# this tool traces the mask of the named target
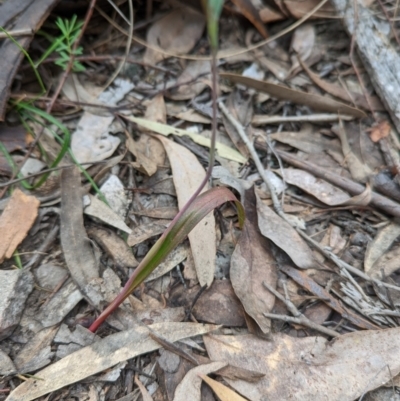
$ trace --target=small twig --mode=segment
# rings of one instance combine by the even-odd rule
[[[329,122],[338,121],[339,117],[339,114],[314,114],[310,115],[290,116],[280,116],[278,115],[274,116],[258,115],[254,115],[252,120],[252,124],[256,126],[261,125],[274,124],[278,124],[290,122]],[[345,116],[341,115],[340,118],[345,121],[349,121],[355,119],[351,116]]]
[[[225,106],[222,101],[219,101],[218,104],[222,112],[229,121],[234,127],[244,143],[247,147],[252,158],[260,175],[269,189],[274,208],[277,214],[281,217],[287,222],[287,218],[282,208],[278,198],[276,194],[275,189],[271,181],[265,172],[265,170],[252,143],[247,136],[242,125],[237,121]]]
[[[297,324],[308,327],[312,329],[332,337],[336,337],[340,336],[340,334],[330,329],[318,324],[314,323],[298,310],[296,306],[292,303],[288,297],[284,297],[270,285],[263,280],[263,284],[268,290],[285,304],[290,312],[294,317],[284,315],[280,315],[268,313],[263,313],[264,316],[268,318],[275,319]]]
[[[20,30],[8,31],[7,32],[7,33],[0,32],[0,39],[4,39],[9,37],[10,36],[14,37],[25,36],[30,36],[34,34],[35,33],[31,30],[33,29],[18,29]]]

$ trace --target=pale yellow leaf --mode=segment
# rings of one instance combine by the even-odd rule
[[[150,121],[145,119],[132,116],[127,117],[123,117],[133,122],[144,128],[165,136],[173,135],[182,136],[186,136],[190,137],[193,141],[202,146],[210,147],[211,143],[210,139],[202,136],[202,135],[193,133],[189,131],[176,128],[168,125]],[[216,150],[219,156],[223,157],[223,158],[241,163],[244,163],[248,160],[237,151],[217,141],[216,146]]]

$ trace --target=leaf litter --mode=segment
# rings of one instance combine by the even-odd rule
[[[352,40],[342,29],[332,6],[323,5],[305,24],[295,22],[284,37],[268,43],[268,34],[282,27],[266,21],[301,19],[319,5],[315,1],[262,3],[243,0],[226,2],[220,23],[221,57],[219,63],[219,96],[256,148],[264,170],[255,170],[253,155],[223,112],[218,118],[217,161],[210,186],[230,186],[238,193],[247,211],[246,225],[240,232],[233,205],[227,204],[203,221],[201,233],[194,231],[115,312],[94,336],[86,329],[112,299],[203,178],[207,165],[211,109],[209,52],[204,18],[196,4],[150,2],[133,16],[140,29],[131,36],[124,36],[129,7],[119,3],[117,12],[100,23],[111,32],[105,40],[90,18],[81,60],[87,72],[70,74],[51,112],[52,125],[39,140],[41,147],[27,147],[34,140],[27,131],[29,127],[39,136],[43,121],[34,115],[13,138],[15,103],[1,132],[0,184],[2,192],[0,225],[2,272],[14,279],[1,280],[0,320],[2,330],[0,400],[31,400],[55,391],[55,397],[71,396],[94,399],[131,400],[138,396],[159,401],[179,399],[217,399],[201,380],[207,381],[219,399],[302,399],[351,400],[374,394],[382,383],[390,383],[400,371],[396,357],[399,305],[398,160],[396,134],[387,114],[372,114],[370,110],[384,112],[385,98],[375,96],[368,74],[346,54]],[[41,188],[33,189],[43,168],[49,168],[67,139],[56,119],[61,119],[72,133],[72,153],[81,166],[67,169],[74,157],[65,157]],[[112,58],[96,59],[95,54],[115,54],[133,38],[118,77],[108,89],[103,85],[117,66]],[[12,90],[12,99],[30,99],[29,71],[23,67]],[[263,176],[283,178],[278,187],[263,182]],[[35,105],[45,109],[50,99],[35,97]],[[37,43],[31,50],[34,60],[43,44]],[[18,175],[18,169],[26,152],[29,160]],[[6,183],[12,175],[19,180],[11,187]],[[201,336],[217,328],[218,334]],[[51,59],[40,67],[49,68]]]

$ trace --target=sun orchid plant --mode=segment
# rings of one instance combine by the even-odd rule
[[[202,0],[203,7],[206,15],[208,33],[212,55],[211,67],[212,77],[212,97],[213,101],[212,134],[208,168],[205,176],[199,187],[176,216],[165,231],[140,263],[119,294],[114,300],[100,315],[88,329],[94,333],[107,318],[151,273],[168,255],[178,244],[182,242],[193,228],[209,213],[215,208],[228,201],[235,202],[237,207],[240,227],[243,225],[245,216],[243,207],[230,190],[224,187],[217,187],[200,194],[211,176],[215,155],[215,148],[217,125],[217,63],[216,58],[218,47],[218,23],[224,0]]]

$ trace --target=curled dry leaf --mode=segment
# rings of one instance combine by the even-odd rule
[[[200,38],[203,33],[205,26],[205,19],[204,15],[190,8],[182,7],[171,12],[171,13],[155,22],[147,32],[147,42],[154,48],[147,48],[143,59],[144,63],[155,64],[167,57],[154,49],[159,47],[166,51],[172,52],[175,54],[184,54],[189,52]]]
[[[271,312],[276,298],[269,292],[264,289],[263,282],[266,282],[275,289],[277,280],[276,263],[271,251],[268,241],[262,236],[257,228],[257,222],[256,199],[254,192],[254,187],[245,192],[244,205],[246,212],[246,220],[240,238],[232,255],[231,261],[230,274],[232,285],[236,294],[242,303],[245,310],[257,323],[264,333],[270,333],[270,319],[264,317],[263,312]]]
[[[250,370],[256,370],[267,374],[257,383],[249,383],[245,381],[225,379],[234,389],[251,401],[272,400],[290,400],[312,401],[317,400],[342,401],[353,401],[363,394],[388,382],[400,372],[400,362],[397,351],[400,345],[400,328],[393,328],[384,330],[360,331],[340,336],[329,342],[323,337],[294,338],[283,334],[274,334],[271,341],[266,341],[252,335],[220,336],[205,336],[204,341],[211,360],[223,360]]]
[[[182,146],[173,142],[166,138],[160,136],[158,137],[164,146],[171,164],[173,179],[177,194],[179,207],[182,208],[197,189],[205,176],[205,171],[195,156],[188,150]],[[210,286],[213,280],[214,274],[216,255],[216,241],[215,220],[213,214],[211,213],[196,226],[188,236],[195,265],[198,278],[201,286],[205,285]],[[203,192],[207,189],[206,187]]]
[[[265,205],[261,199],[257,195],[258,226],[262,235],[269,239],[285,252],[286,252],[297,266],[304,269],[315,268],[315,263],[312,252],[308,246],[292,226],[291,226],[274,212],[269,206]]]
[[[380,230],[375,237],[372,242],[369,243],[365,254],[364,267],[365,272],[369,274],[374,265],[378,260],[381,257],[385,254],[392,245],[395,240],[400,236],[400,224],[396,222],[392,222]]]
[[[273,97],[281,100],[290,101],[297,104],[305,105],[317,110],[334,113],[340,113],[360,118],[365,117],[365,113],[357,109],[331,99],[317,95],[291,89],[284,86],[271,83],[265,81],[261,81],[235,74],[229,73],[219,73],[220,77],[229,79],[234,82],[242,84],[259,91],[267,93]]]
[[[38,210],[40,202],[36,197],[27,195],[20,190],[16,189],[9,200],[0,218],[0,235],[1,239],[0,244],[0,263],[7,259],[11,258],[16,249],[26,236],[34,223],[38,214]]]
[[[149,337],[149,330],[144,326],[136,326],[135,328],[113,334],[95,343],[69,355],[37,373],[37,378],[32,378],[25,381],[10,394],[7,401],[30,401],[68,385],[82,380],[88,377],[103,371],[121,362],[152,351],[159,349],[160,345]],[[207,333],[213,330],[217,327],[210,325],[187,323],[177,323],[165,322],[149,325],[150,329],[160,336],[165,337],[168,341],[173,342],[186,338]]]

